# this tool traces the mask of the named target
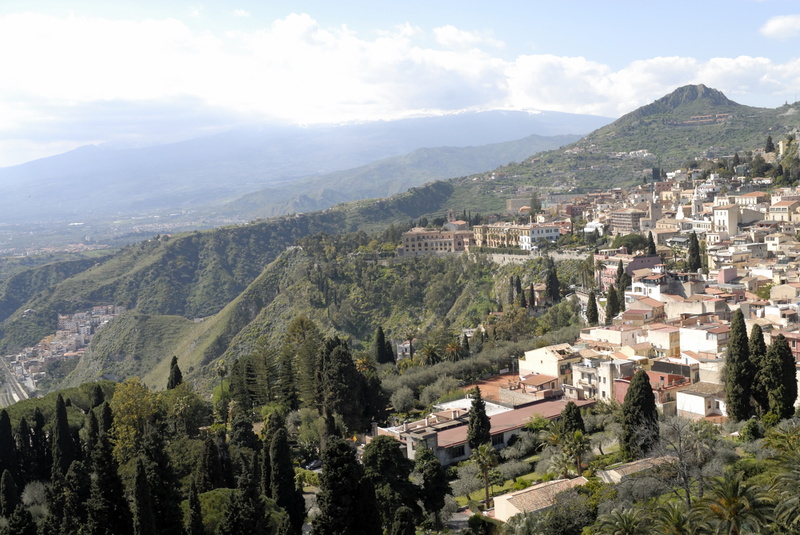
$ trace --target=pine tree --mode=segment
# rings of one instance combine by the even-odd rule
[[[6,469],[2,471],[2,476],[0,479],[0,516],[8,517],[13,513],[20,501],[19,490],[10,471]]]
[[[333,421],[334,415],[340,415],[348,430],[358,430],[364,425],[363,418],[362,403],[365,386],[364,377],[357,371],[347,343],[335,336],[324,343],[323,353],[320,360],[322,364],[322,377],[321,386],[323,415],[329,422]]]
[[[764,359],[762,368],[763,386],[767,391],[768,407],[769,411],[783,419],[791,416],[794,412],[794,404],[797,398],[796,367],[795,361],[790,347],[784,336],[779,334],[770,346]]]
[[[648,237],[647,254],[649,255],[653,255],[657,254],[657,250],[655,242],[652,234],[652,230],[648,233]]]
[[[596,296],[594,290],[590,290],[587,306],[586,314],[587,320],[587,324],[590,326],[597,326],[599,319],[599,313],[596,300]]]
[[[741,309],[737,309],[732,318],[725,370],[724,374],[727,411],[729,417],[734,421],[741,421],[750,418],[754,413],[751,401],[752,387],[756,373],[749,355],[749,346],[743,314]]]
[[[605,321],[608,326],[613,322],[614,317],[620,312],[619,308],[620,309],[618,301],[618,294],[613,284],[609,288],[607,294],[607,298],[605,310]]]
[[[767,383],[771,379],[764,374],[764,368],[767,349],[760,325],[754,324],[752,328],[748,344],[749,346],[749,357],[752,363],[752,366],[755,371],[755,376],[752,388],[752,396],[763,414],[769,411],[769,404]]]
[[[183,378],[182,373],[178,365],[178,360],[176,356],[173,356],[171,360],[169,378],[168,376],[167,390],[173,389],[183,382]]]
[[[576,431],[586,434],[584,422],[580,410],[573,401],[568,401],[560,416],[560,421],[564,432],[571,436]]]
[[[623,434],[620,446],[623,453],[632,458],[638,458],[648,453],[655,444],[659,437],[658,416],[654,394],[645,370],[639,370],[632,378],[622,406],[623,420],[622,424]]]
[[[271,476],[270,475],[271,497],[289,516],[293,532],[299,535],[302,531],[302,527],[305,516],[305,504],[302,492],[297,489],[295,483],[295,476],[286,428],[281,428],[272,436],[270,448]]]
[[[475,450],[479,445],[491,442],[491,425],[490,420],[486,412],[485,404],[481,396],[480,388],[476,386],[471,392],[472,402],[469,417],[467,435],[467,441],[470,449]]]
[[[696,233],[692,232],[689,236],[689,242],[687,256],[687,270],[691,272],[697,272],[702,266],[702,260],[700,256],[700,248],[698,239]]]
[[[134,535],[148,535],[155,534],[156,530],[153,507],[151,501],[151,489],[148,483],[144,464],[141,459],[138,459],[136,465],[133,498],[133,531]]]
[[[188,517],[186,525],[186,535],[205,535],[201,506],[196,485],[192,482],[190,485],[188,500]]]

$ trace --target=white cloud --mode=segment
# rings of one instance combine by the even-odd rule
[[[483,44],[486,44],[496,48],[503,48],[504,42],[495,39],[490,35],[484,32],[472,32],[459,29],[451,25],[447,25],[442,27],[434,28],[433,32],[437,43],[447,48],[467,48]]]
[[[248,18],[251,17],[251,13],[245,10],[241,9],[237,9],[233,11],[233,16],[236,17]]]
[[[800,34],[800,15],[783,15],[770,18],[759,30],[761,34],[767,37],[784,40],[796,37]]]
[[[106,139],[149,134],[161,128],[166,133],[176,130],[169,106],[151,103],[187,103],[181,110],[181,133],[196,124],[216,128],[246,116],[251,119],[276,118],[305,123],[388,118],[423,113],[492,108],[535,109],[618,116],[650,102],[686,83],[702,83],[724,91],[731,98],[765,94],[791,99],[800,83],[800,59],[778,65],[769,59],[745,56],[701,61],[688,57],[662,57],[639,60],[617,69],[582,57],[531,54],[502,59],[496,52],[501,43],[490,36],[447,26],[429,32],[408,23],[363,37],[345,26],[323,27],[309,14],[292,14],[258,30],[217,33],[196,30],[176,19],[125,21],[72,16],[63,18],[27,13],[0,17],[0,51],[0,68],[0,140],[18,139],[23,129],[53,145],[75,141],[68,129],[59,135],[58,126],[83,124],[81,139]],[[147,127],[139,127],[126,105],[148,120]],[[99,109],[105,114],[103,122],[95,119]],[[85,131],[92,125],[97,133]]]

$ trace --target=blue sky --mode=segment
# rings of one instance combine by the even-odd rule
[[[145,143],[183,139],[240,125],[271,121],[299,123],[359,121],[483,109],[551,110],[617,117],[688,83],[703,83],[746,105],[773,107],[800,99],[800,4],[789,0],[597,1],[548,2],[404,1],[339,1],[335,2],[88,0],[76,1],[2,0],[0,14],[0,166],[11,165],[92,143]]]

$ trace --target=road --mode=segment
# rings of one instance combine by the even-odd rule
[[[0,407],[5,407],[28,398],[28,394],[20,384],[8,364],[6,358],[2,357],[0,360],[0,374],[2,374],[2,384],[0,387]]]

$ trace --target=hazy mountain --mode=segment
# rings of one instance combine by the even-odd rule
[[[586,133],[608,122],[606,118],[550,112],[534,113],[502,111],[491,111],[349,125],[304,127],[274,126],[247,128],[171,144],[127,149],[102,146],[87,146],[59,155],[0,170],[0,223],[84,220],[127,216],[158,211],[178,211],[238,198],[246,193],[283,185],[299,178],[353,168],[393,156],[402,155],[424,147],[443,147],[476,146],[511,141],[535,134],[547,136]]]

